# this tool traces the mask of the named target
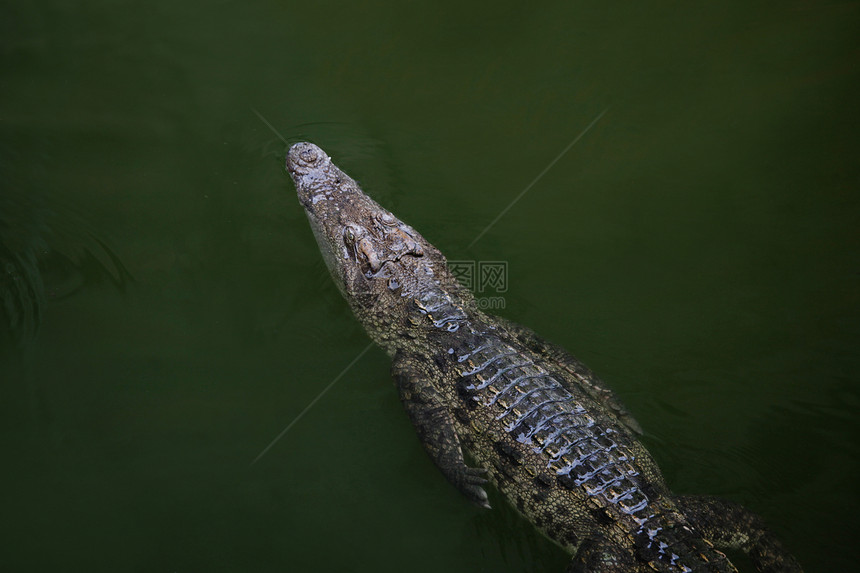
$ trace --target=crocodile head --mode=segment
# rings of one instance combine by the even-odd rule
[[[287,152],[286,167],[295,184],[299,199],[305,209],[321,251],[334,280],[345,297],[352,305],[368,308],[378,303],[380,298],[393,295],[403,286],[401,277],[412,275],[415,268],[427,253],[435,255],[427,258],[444,260],[435,248],[413,229],[401,221],[366,195],[354,180],[333,164],[330,157],[316,145],[304,142],[295,144]]]

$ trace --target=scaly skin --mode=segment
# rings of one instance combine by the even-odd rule
[[[414,230],[373,201],[315,145],[301,142],[290,147],[286,163],[332,276],[367,332],[393,359],[392,371],[403,403],[427,452],[450,482],[476,504],[490,508],[483,485],[489,481],[535,526],[574,556],[568,571],[600,573],[689,572],[731,572],[737,570],[717,548],[746,551],[759,571],[801,573],[799,564],[762,525],[760,518],[736,504],[712,498],[675,496],[669,491],[654,460],[636,437],[640,428],[604,383],[567,352],[545,341],[527,329],[479,311],[472,295],[452,276],[441,253]]]

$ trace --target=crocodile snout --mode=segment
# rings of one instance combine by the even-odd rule
[[[286,165],[287,170],[292,174],[304,174],[310,171],[321,167],[324,163],[327,156],[319,147],[311,143],[305,142],[300,142],[291,146],[287,154]]]

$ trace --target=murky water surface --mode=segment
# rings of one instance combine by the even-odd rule
[[[536,8],[519,1],[480,6],[460,3],[152,2],[6,2],[0,12],[0,448],[5,453],[0,488],[4,569],[11,571],[563,571],[567,558],[499,502],[491,513],[470,507],[427,460],[396,398],[383,352],[372,348],[255,465],[251,463],[369,342],[331,282],[282,164],[287,142],[309,139],[323,146],[365,189],[459,262],[503,263],[507,280],[474,278],[487,305],[570,349],[611,383],[646,429],[646,441],[677,492],[718,494],[744,503],[765,516],[810,572],[853,569],[860,469],[858,363],[858,132],[859,4],[809,1],[610,5],[558,2]],[[473,245],[473,240],[551,164],[551,168]]]

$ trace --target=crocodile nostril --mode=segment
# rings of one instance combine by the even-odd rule
[[[300,142],[291,146],[287,155],[286,167],[292,174],[301,173],[305,173],[310,169],[314,169],[323,165],[327,158],[326,154],[319,148],[315,145],[307,142]]]
[[[316,150],[312,148],[301,150],[300,155],[301,160],[306,163],[311,164],[317,161],[318,157]]]

